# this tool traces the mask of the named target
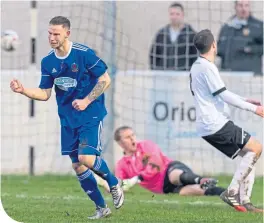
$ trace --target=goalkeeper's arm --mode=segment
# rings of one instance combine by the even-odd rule
[[[124,191],[127,191],[133,187],[137,184],[143,181],[143,179],[141,175],[137,176],[135,176],[129,179],[122,180],[122,187]]]

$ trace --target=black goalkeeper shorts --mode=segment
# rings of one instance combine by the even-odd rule
[[[201,137],[205,140],[210,144],[216,148],[227,156],[233,159],[237,156],[239,151],[245,147],[251,136],[248,132],[245,131],[241,128],[235,125],[232,121],[228,121],[219,131],[214,134],[207,136]]]
[[[192,170],[187,166],[183,163],[178,161],[172,161],[168,166],[164,180],[163,192],[166,194],[169,193],[179,193],[180,191],[180,190],[185,186],[181,184],[177,185],[172,184],[169,180],[169,175],[173,170],[178,169],[183,171],[184,172],[192,172]]]

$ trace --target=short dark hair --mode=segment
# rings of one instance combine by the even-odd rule
[[[235,7],[240,1],[241,0],[235,0],[234,5],[235,3]],[[249,1],[248,2],[250,5]]]
[[[67,18],[63,16],[57,16],[53,18],[52,18],[49,23],[51,25],[62,25],[64,29],[66,26],[69,30],[71,26],[70,20]]]
[[[209,29],[206,29],[199,32],[194,36],[194,41],[193,39],[194,45],[199,52],[199,53],[203,54],[208,52],[210,49],[214,41],[214,37],[212,33]]]
[[[183,12],[184,10],[184,9],[183,5],[177,2],[175,2],[171,4],[169,8],[177,7],[181,9]]]
[[[133,129],[131,127],[127,126],[122,126],[118,128],[117,128],[114,134],[114,140],[116,141],[120,141],[121,137],[120,135],[121,131],[129,129]]]

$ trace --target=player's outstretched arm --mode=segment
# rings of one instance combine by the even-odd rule
[[[253,99],[246,99],[245,101],[252,104],[259,106],[261,106],[262,105],[260,101]]]
[[[100,96],[100,95],[104,93],[106,89],[110,86],[111,82],[111,79],[108,73],[106,72],[98,78],[98,82],[97,83],[89,94],[83,99],[77,99],[72,102],[72,106],[77,110],[80,111],[85,110],[87,106]]]
[[[32,88],[24,88],[22,84],[17,79],[13,79],[10,84],[10,88],[11,88],[13,92],[19,93],[24,95],[32,99],[44,101],[46,101],[50,98],[52,89],[50,87],[50,89]]]
[[[203,76],[208,84],[208,86],[213,96],[218,96],[224,101],[229,104],[244,110],[250,111],[262,117],[263,117],[263,107],[258,105],[260,105],[260,103],[254,100],[249,100],[235,94],[227,90],[223,81],[219,74],[219,70],[215,69],[208,68],[206,73],[202,75]]]
[[[141,181],[138,176],[134,176],[136,177],[133,177],[129,179],[122,180],[122,187],[124,191],[128,191],[129,190],[137,184],[141,182]]]
[[[237,97],[241,99],[242,99],[242,100],[255,105],[260,106],[261,106],[261,102],[257,100],[253,99],[245,98],[238,95],[232,92],[229,93],[231,93]]]
[[[264,117],[263,111],[263,107],[262,106],[258,106],[252,103],[246,101],[242,99],[241,98],[241,97],[227,90],[225,90],[219,94],[219,97],[224,101],[229,104],[244,110],[250,111],[262,117]]]

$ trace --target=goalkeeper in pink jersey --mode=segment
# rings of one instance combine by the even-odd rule
[[[160,149],[155,143],[146,140],[137,142],[135,135],[131,127],[126,126],[122,126],[115,131],[115,140],[122,148],[124,152],[124,156],[118,161],[115,173],[117,177],[123,181],[123,189],[126,191],[133,187],[134,185],[139,184],[144,188],[155,193],[179,193],[179,195],[219,195],[226,189],[216,186],[218,180],[211,178],[205,178],[196,174],[188,167],[184,164],[178,161],[173,161],[163,154]]]

